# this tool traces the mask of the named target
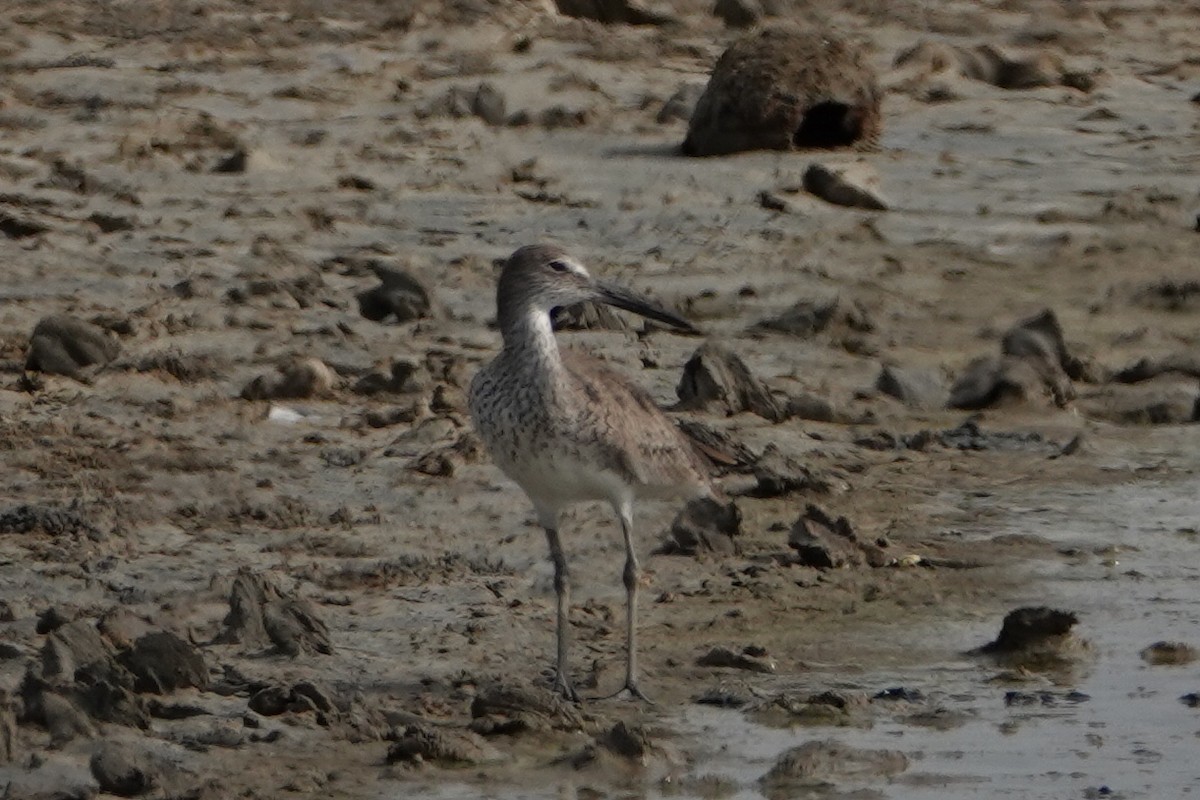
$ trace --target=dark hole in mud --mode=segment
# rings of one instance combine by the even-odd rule
[[[812,106],[804,115],[799,126],[792,137],[793,145],[798,148],[831,148],[847,146],[857,142],[862,134],[862,116],[859,111],[843,103],[831,102],[823,102]]]

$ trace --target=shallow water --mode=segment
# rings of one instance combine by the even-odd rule
[[[1085,675],[1065,685],[989,683],[996,669],[966,660],[859,682],[860,689],[879,690],[897,684],[921,691],[941,708],[966,714],[964,723],[945,731],[890,719],[879,720],[869,729],[807,727],[784,732],[755,725],[737,713],[694,707],[683,712],[684,728],[699,739],[724,743],[702,760],[710,772],[734,779],[744,789],[732,797],[758,797],[754,782],[784,749],[814,738],[832,737],[854,746],[899,749],[908,755],[911,767],[890,786],[878,786],[885,796],[976,797],[1154,797],[1190,795],[1200,784],[1200,762],[1195,758],[1200,715],[1180,702],[1181,695],[1198,689],[1195,666],[1149,666],[1138,656],[1143,647],[1162,639],[1194,644],[1200,627],[1200,567],[1196,526],[1200,516],[1200,479],[1194,473],[1182,478],[1138,482],[1115,488],[1057,489],[1036,495],[993,496],[977,502],[1008,505],[1013,512],[998,525],[988,522],[987,534],[1032,533],[1083,553],[1076,563],[1034,562],[1020,567],[1032,571],[1028,602],[1078,611],[1078,631],[1095,649],[1095,662]],[[1049,705],[1005,705],[1005,692],[1050,690]],[[1073,690],[1088,697],[1074,702],[1064,696]]]
[[[1094,661],[1069,680],[1039,677],[1023,682],[993,680],[1000,672],[994,665],[962,656],[912,669],[857,673],[852,682],[819,670],[804,675],[804,688],[856,689],[871,694],[895,686],[921,691],[944,724],[928,724],[885,710],[862,727],[807,725],[781,729],[758,724],[739,711],[689,705],[667,722],[681,734],[675,744],[694,759],[677,781],[647,780],[646,785],[614,794],[624,798],[762,798],[757,781],[785,750],[811,740],[831,738],[856,747],[897,749],[909,757],[909,769],[896,778],[846,783],[805,796],[832,797],[843,791],[868,790],[881,797],[1022,798],[1182,797],[1200,793],[1199,712],[1181,703],[1181,695],[1200,689],[1195,666],[1149,666],[1138,653],[1157,640],[1200,642],[1200,471],[1178,462],[1196,460],[1184,454],[1190,431],[1166,446],[1175,467],[1158,477],[1140,477],[1114,487],[1058,487],[1035,493],[1013,488],[986,495],[957,493],[951,502],[988,513],[988,518],[959,531],[965,536],[1037,535],[1072,553],[1066,560],[1038,560],[1013,565],[1031,578],[1019,603],[1073,610],[1081,617],[1076,631],[1094,647]],[[427,786],[410,796],[442,798],[575,798],[591,781],[581,775],[578,782],[567,780],[534,790],[447,783]],[[951,654],[982,644],[979,625],[954,624],[937,627]],[[1033,695],[1031,703],[1007,705],[1004,696],[1013,689]]]

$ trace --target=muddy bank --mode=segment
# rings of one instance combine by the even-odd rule
[[[1104,3],[1079,11],[1029,3],[992,8],[890,4],[887,15],[844,2],[808,9],[860,48],[882,92],[878,151],[753,152],[698,160],[678,153],[709,71],[738,35],[704,4],[675,3],[630,26],[565,17],[539,4],[347,4],[332,13],[281,0],[249,11],[235,3],[94,9],[79,2],[18,3],[4,22],[0,164],[0,296],[0,771],[30,796],[106,791],[183,796],[373,795],[423,790],[465,770],[489,785],[584,785],[604,796],[693,775],[704,744],[687,714],[716,705],[753,722],[765,697],[832,725],[895,701],[873,696],[991,639],[1012,606],[1048,603],[1030,585],[1080,560],[1114,558],[1010,522],[1054,487],[1151,485],[1190,467],[1160,439],[1184,441],[1196,416],[1195,188],[1186,168],[1193,154],[1189,11]],[[676,523],[670,503],[638,507],[638,542],[646,569],[641,656],[653,708],[596,701],[571,709],[545,699],[555,610],[544,543],[525,500],[483,457],[464,413],[465,384],[498,344],[492,301],[494,260],[543,237],[561,241],[597,272],[638,286],[703,326],[705,339],[671,334],[619,316],[564,315],[560,336],[625,370],[704,441],[741,515],[735,535]],[[613,691],[621,672],[621,540],[606,508],[580,507],[562,527],[575,575],[575,681],[591,696]],[[807,177],[812,164],[880,200],[864,209],[822,200]],[[823,696],[843,674],[872,675],[853,697]],[[795,741],[778,745],[740,786],[750,788]],[[897,760],[883,757],[871,787],[895,778]]]

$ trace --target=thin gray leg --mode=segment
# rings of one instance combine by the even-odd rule
[[[618,509],[626,551],[626,559],[623,574],[623,580],[627,595],[627,664],[625,684],[623,691],[627,691],[632,696],[647,702],[652,702],[639,687],[637,676],[637,597],[640,573],[637,557],[634,549],[631,512],[627,507]]]
[[[571,681],[568,666],[570,584],[568,568],[557,530],[546,526],[545,531],[555,575],[554,580],[557,602],[557,663],[554,690],[567,699],[576,702],[580,699]]]

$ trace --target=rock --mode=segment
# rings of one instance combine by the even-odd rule
[[[384,393],[406,394],[420,391],[424,385],[415,362],[401,359],[393,362],[387,371],[380,370],[366,374],[356,382],[352,389],[356,394],[369,395]]]
[[[785,496],[793,493],[807,491],[824,492],[830,489],[829,482],[816,476],[805,466],[795,459],[785,454],[775,444],[768,444],[759,458],[754,462],[752,471],[757,482],[756,486],[745,493],[750,497],[765,498]]]
[[[134,677],[116,658],[114,649],[100,634],[94,622],[87,619],[79,619],[58,628],[47,636],[38,662],[29,665],[20,688],[28,716],[52,729],[57,724],[70,733],[82,727],[74,721],[75,709],[80,709],[93,719],[143,729],[149,726],[150,718],[143,702],[133,693]],[[64,721],[55,723],[50,717],[52,708],[62,712]]]
[[[500,760],[500,753],[480,736],[472,731],[459,731],[420,724],[411,724],[391,734],[395,741],[389,746],[386,757],[387,764],[404,763],[420,764],[426,762],[432,762],[444,766],[476,765]]]
[[[224,364],[219,356],[207,353],[183,353],[173,348],[140,357],[133,366],[139,372],[160,372],[170,376],[183,383],[189,384],[204,380],[220,379],[224,371]]]
[[[76,538],[82,536],[94,541],[98,541],[104,538],[104,534],[84,517],[77,502],[67,507],[32,505],[17,505],[0,510],[0,533],[26,534],[36,532],[55,537],[69,537]]]
[[[283,654],[294,656],[303,652],[332,653],[332,648],[327,627],[315,614],[308,603],[297,599],[285,597],[269,579],[246,568],[240,568],[234,580],[230,595],[230,611],[224,621],[224,629],[216,641],[224,643],[238,643],[250,648],[272,647]]]
[[[688,502],[673,521],[669,535],[656,552],[663,554],[695,555],[701,552],[711,552],[723,554],[732,554],[738,551],[736,539],[741,533],[741,512],[733,502],[723,503],[707,498],[700,498]]]
[[[54,629],[49,635],[42,649],[41,656],[42,676],[48,680],[74,681],[79,672],[86,671],[94,676],[117,677],[118,681],[124,681],[124,670],[115,661],[112,649],[100,634],[93,620],[79,619]]]
[[[774,661],[763,656],[753,655],[744,651],[739,653],[724,647],[715,647],[697,659],[696,665],[707,667],[731,668],[761,673],[772,674],[776,672],[776,665]]]
[[[266,717],[277,716],[286,712],[291,704],[293,696],[289,689],[279,686],[270,686],[261,689],[253,694],[248,701],[248,707],[256,713]]]
[[[1135,304],[1153,309],[1175,312],[1193,310],[1200,306],[1200,280],[1194,279],[1188,280],[1166,278],[1142,285],[1133,294],[1132,300]]]
[[[828,297],[801,299],[774,317],[756,323],[749,329],[752,333],[766,331],[786,334],[803,338],[809,338],[834,326],[859,333],[869,333],[875,331],[875,326],[865,308],[856,302],[844,302],[838,295]]]
[[[246,400],[285,399],[303,399],[327,396],[331,394],[338,381],[335,372],[318,359],[314,358],[300,358],[283,365],[276,373],[257,376],[243,388],[240,396]]]
[[[876,381],[876,387],[880,392],[895,398],[910,408],[929,410],[944,408],[950,395],[940,372],[934,369],[908,368],[892,365],[884,365]]]
[[[1039,369],[1054,374],[1049,377],[1057,380],[1060,373],[1070,379],[1081,379],[1084,371],[1082,362],[1070,354],[1066,345],[1062,329],[1054,312],[1048,308],[1019,322],[1004,334],[1001,344],[1001,355],[1022,358],[1033,359],[1039,363]]]
[[[837,295],[831,297],[818,299],[801,299],[776,316],[759,322],[751,327],[750,331],[767,331],[783,333],[804,338],[810,337],[826,329],[833,319],[840,301]]]
[[[1195,379],[1183,378],[1171,373],[1165,373],[1159,377],[1132,385],[1111,385],[1090,393],[1080,398],[1078,406],[1090,418],[1102,419],[1123,425],[1160,425],[1183,424],[1200,421],[1200,388]]]
[[[629,726],[623,721],[618,721],[600,737],[599,742],[607,749],[617,755],[633,761],[643,761],[652,748],[651,738],[643,726]]]
[[[46,727],[52,743],[59,745],[77,738],[94,738],[99,734],[84,711],[66,697],[54,692],[44,692],[38,697],[37,706],[38,721]]]
[[[882,130],[881,94],[865,53],[827,29],[771,25],[749,34],[730,46],[718,61],[691,118],[682,151],[689,156],[711,156],[758,149],[786,150],[851,146],[875,146]]]
[[[96,365],[106,365],[120,353],[120,345],[112,339],[99,327],[83,320],[65,315],[53,315],[42,318],[32,331],[25,369],[79,378],[81,368]]]
[[[554,0],[555,5],[560,13],[566,16],[592,20],[606,24],[626,24],[639,26],[652,25],[664,25],[675,20],[671,14],[649,8],[634,0]]]
[[[719,344],[709,341],[702,345],[686,363],[676,391],[681,409],[702,409],[713,403],[720,403],[728,415],[749,411],[773,422],[779,422],[786,418],[786,408],[765,385],[752,375],[748,367],[736,354]]]
[[[834,519],[816,505],[808,504],[805,511],[792,526],[788,538],[788,545],[797,551],[796,564],[824,569],[859,566],[865,563],[875,567],[885,566],[887,559],[876,545],[861,541],[845,516]]]
[[[698,704],[734,709],[743,707],[749,704],[750,700],[748,696],[723,688],[713,688],[705,691],[694,697],[693,701]]]
[[[764,10],[759,0],[717,0],[712,9],[712,14],[722,20],[728,28],[748,28],[757,23],[764,16]]]
[[[922,41],[898,53],[893,66],[919,71],[924,76],[948,73],[983,82],[1007,90],[1022,90],[1051,86],[1066,86],[1088,92],[1095,86],[1095,76],[1066,69],[1058,57],[1050,53],[1040,52],[1019,56],[1010,56],[991,44],[983,44],[972,47],[961,47],[942,42]]]
[[[491,126],[503,126],[507,120],[505,96],[499,89],[489,82],[481,82],[475,91],[471,99],[471,112]]]
[[[407,272],[379,263],[373,263],[371,269],[380,281],[380,285],[359,293],[357,299],[361,315],[368,320],[379,322],[392,318],[395,323],[402,323],[429,316],[431,308],[430,296],[424,286]]]
[[[907,757],[900,751],[892,750],[855,748],[833,740],[808,741],[783,753],[772,768],[758,781],[769,798],[797,796],[806,789],[819,791],[824,796],[838,781],[863,780],[875,783],[884,778],[890,778],[905,771],[908,766]]]
[[[667,100],[656,115],[656,122],[660,124],[677,121],[687,121],[691,119],[695,108],[706,87],[702,84],[690,84],[682,84]]]
[[[1061,408],[1076,396],[1070,379],[1084,376],[1083,364],[1067,352],[1061,328],[1053,311],[1046,310],[1020,322],[1004,334],[1000,356],[982,356],[970,362],[951,388],[947,403],[951,408],[977,409],[996,405],[1007,400],[1029,401],[1045,397]]]
[[[250,697],[248,704],[249,710],[266,717],[277,716],[287,712],[299,714],[310,713],[314,715],[319,725],[328,726],[341,711],[350,708],[348,703],[338,704],[328,690],[311,682],[303,681],[289,687],[274,685],[261,688]]]
[[[818,163],[812,163],[807,168],[803,176],[803,188],[811,194],[834,205],[872,210],[888,210],[888,204],[872,191],[851,181],[843,174]]]
[[[471,730],[482,735],[513,734],[546,730],[576,731],[581,729],[583,720],[578,709],[555,693],[519,686],[494,685],[481,689],[471,703]]]
[[[826,691],[796,695],[786,693],[774,698],[770,705],[762,710],[783,709],[788,715],[791,724],[818,725],[845,725],[850,724],[851,719],[862,714],[869,706],[869,699],[865,693],[827,690]]]
[[[1200,352],[1177,352],[1158,358],[1143,358],[1112,375],[1112,380],[1121,383],[1136,383],[1156,378],[1162,375],[1175,373],[1193,378],[1200,378]]]
[[[1090,652],[1090,646],[1071,632],[1078,620],[1075,614],[1044,607],[1023,607],[1006,614],[1000,633],[994,641],[971,652],[975,654],[992,656],[1003,664],[1030,671],[1058,670],[1071,665]]]
[[[786,417],[825,422],[834,422],[846,418],[836,411],[830,401],[812,393],[801,392],[797,394],[790,394],[786,397],[785,410]]]
[[[1185,665],[1196,661],[1200,656],[1196,648],[1181,642],[1158,641],[1143,649],[1139,654],[1144,661],[1152,665]]]
[[[5,211],[0,211],[0,233],[11,239],[21,239],[39,235],[50,230],[50,227],[42,222],[15,216]]]
[[[110,742],[104,742],[99,745],[93,754],[89,763],[92,774],[103,792],[124,797],[134,797],[148,792],[158,784],[158,777],[146,758],[133,752],[130,748]]]
[[[131,648],[120,655],[119,660],[135,677],[134,688],[136,692],[163,694],[183,688],[194,687],[202,691],[207,689],[209,677],[203,654],[197,647],[170,632],[160,631],[143,635],[136,640]]]
[[[240,147],[218,160],[211,169],[211,172],[215,174],[241,174],[245,172],[247,168],[249,160],[249,152],[244,148]]]

